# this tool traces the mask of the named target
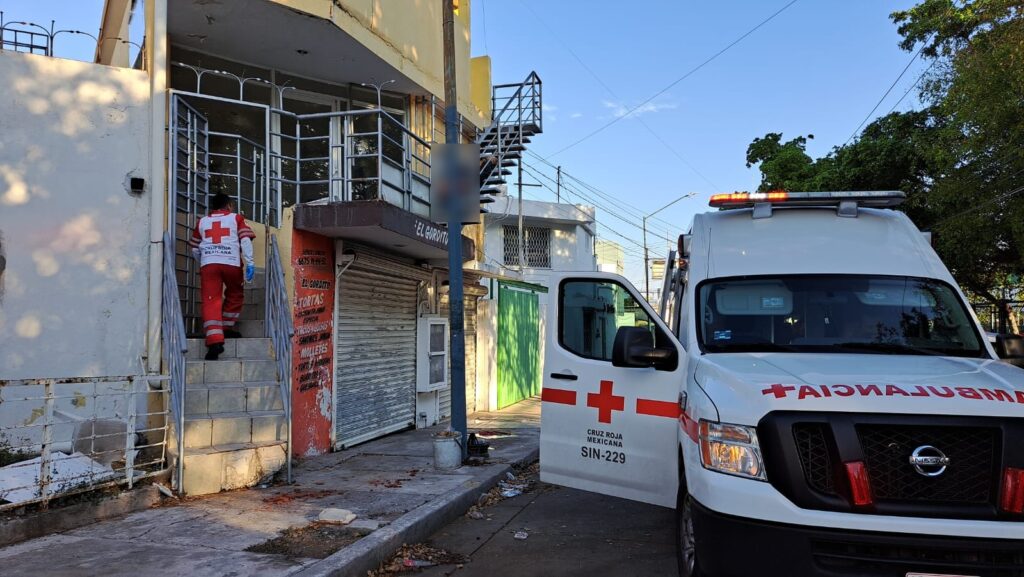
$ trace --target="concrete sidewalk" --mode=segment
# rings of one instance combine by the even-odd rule
[[[469,420],[470,430],[508,432],[490,440],[492,448],[489,465],[464,467],[447,473],[432,469],[432,435],[439,427],[395,434],[348,450],[304,460],[294,470],[294,484],[224,493],[177,502],[170,500],[163,506],[0,549],[0,573],[6,576],[139,576],[300,575],[304,577],[335,575],[364,575],[403,543],[418,542],[461,514],[515,464],[538,458],[540,401],[529,400],[499,412],[473,414]],[[325,507],[346,508],[366,522],[368,534],[323,559],[282,554],[254,553],[245,549],[267,542],[289,529],[310,526]]]

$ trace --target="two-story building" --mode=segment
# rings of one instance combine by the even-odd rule
[[[33,388],[39,379],[53,380],[70,419],[91,423],[99,417],[76,404],[82,379],[101,385],[165,375],[144,392],[167,395],[169,428],[154,421],[157,410],[135,411],[154,423],[138,442],[168,450],[186,493],[202,493],[252,484],[290,462],[285,455],[316,455],[410,427],[431,425],[450,417],[447,344],[447,246],[459,241],[468,260],[478,258],[473,226],[460,239],[449,238],[446,227],[431,221],[431,147],[444,139],[442,3],[369,0],[148,0],[133,9],[130,0],[106,0],[94,64],[57,58],[53,34],[16,22],[3,26],[0,81],[9,96],[0,105],[5,128],[0,167],[0,383]],[[256,232],[257,280],[248,288],[238,338],[218,361],[202,361],[198,271],[185,243],[212,194],[229,193]],[[491,86],[489,58],[470,58],[469,1],[461,0],[454,22],[458,109],[463,141],[481,143],[484,192],[500,180],[508,151],[525,145],[524,133],[540,132],[540,81],[532,73],[524,83]],[[475,407],[475,301],[487,292],[471,265],[465,274],[468,406]],[[31,434],[15,451],[47,454],[47,439]],[[131,17],[145,20],[144,38],[127,38]],[[128,59],[130,45],[142,47],[134,64]]]

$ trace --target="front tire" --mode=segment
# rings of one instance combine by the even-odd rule
[[[696,550],[692,510],[692,500],[686,490],[684,482],[681,480],[677,498],[676,515],[677,541],[677,556],[679,577],[699,577],[703,575],[699,567]]]

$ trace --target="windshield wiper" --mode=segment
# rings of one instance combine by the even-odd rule
[[[922,355],[943,356],[944,353],[937,351],[898,343],[878,342],[846,342],[833,345],[831,346],[836,349],[846,349],[873,352],[885,354],[901,354]]]
[[[796,352],[801,351],[799,347],[775,343],[767,340],[748,340],[740,342],[734,342],[708,345],[708,348],[716,352]]]

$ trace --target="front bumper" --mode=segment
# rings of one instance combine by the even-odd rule
[[[773,523],[719,514],[693,502],[693,518],[699,564],[710,577],[752,577],[759,576],[802,577],[905,577],[909,573],[922,573],[987,577],[1024,577],[1024,541],[922,536],[898,533],[887,533],[826,529]]]

